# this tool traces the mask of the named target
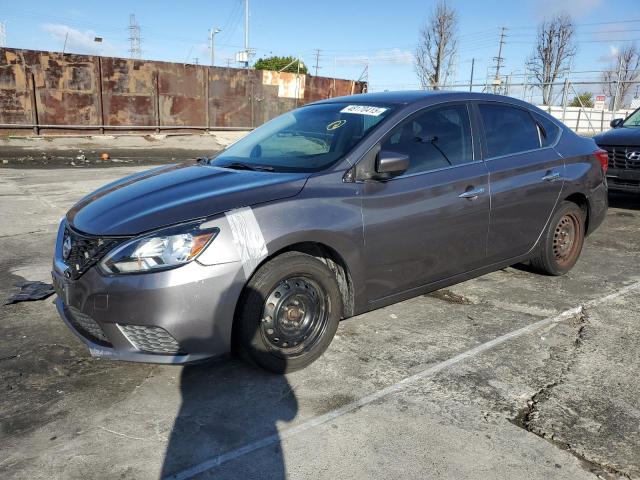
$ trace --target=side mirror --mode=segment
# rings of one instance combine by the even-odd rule
[[[610,123],[610,126],[613,128],[617,128],[621,126],[624,121],[624,119],[620,118],[615,118],[617,119],[613,119]]]
[[[375,167],[376,173],[374,177],[377,180],[386,180],[403,173],[406,171],[410,164],[409,156],[404,154],[390,151],[381,150],[378,154]]]

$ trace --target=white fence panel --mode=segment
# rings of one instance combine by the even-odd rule
[[[587,135],[592,135],[610,129],[609,122],[615,118],[624,118],[630,114],[633,110],[618,110],[614,112],[606,110],[597,110],[593,108],[569,107],[564,108],[561,106],[540,106],[538,107],[546,111],[556,118],[564,123],[570,128],[577,133]]]

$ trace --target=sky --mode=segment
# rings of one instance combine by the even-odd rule
[[[141,30],[142,58],[189,63],[210,64],[209,28],[222,29],[216,36],[216,64],[236,66],[233,54],[243,48],[244,36],[243,0],[127,1],[62,0],[58,1],[0,0],[0,22],[5,23],[7,47],[61,51],[67,37],[67,52],[129,57],[129,16],[134,13]],[[419,88],[413,64],[413,57],[419,30],[431,11],[434,2],[427,0],[367,1],[363,0],[250,0],[249,43],[258,58],[274,54],[299,56],[315,74],[316,52],[319,48],[319,75],[353,79],[365,78],[369,81],[370,91]],[[640,46],[640,0],[449,0],[459,17],[455,82],[469,82],[472,59],[475,59],[474,82],[483,82],[494,65],[501,27],[507,28],[502,56],[505,60],[503,73],[512,73],[513,82],[522,81],[525,62],[532,52],[538,23],[555,13],[564,11],[572,15],[577,26],[578,53],[574,61],[572,80],[597,79],[597,71],[608,68],[617,49],[635,40]],[[102,43],[93,42],[96,36],[104,38]]]

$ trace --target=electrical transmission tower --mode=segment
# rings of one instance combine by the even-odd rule
[[[501,27],[501,30],[499,43],[498,56],[492,59],[496,62],[495,67],[495,76],[493,82],[493,89],[494,93],[497,93],[501,83],[500,71],[504,63],[504,57],[502,57],[502,51],[505,41],[506,31],[506,27]]]
[[[134,14],[131,14],[130,17],[129,32],[130,48],[129,50],[130,54],[130,58],[135,59],[141,59],[141,43],[140,26],[137,22]]]
[[[6,45],[6,28],[4,23],[2,22],[0,22],[0,47],[5,47]]]
[[[365,65],[363,70],[360,76],[357,81],[366,83],[368,87],[369,77],[369,59],[365,60]]]

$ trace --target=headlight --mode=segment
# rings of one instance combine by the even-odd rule
[[[172,268],[188,263],[196,258],[218,234],[219,228],[201,228],[201,223],[197,223],[164,229],[145,236],[132,239],[107,254],[99,264],[100,269],[107,274],[121,274],[151,271]]]

